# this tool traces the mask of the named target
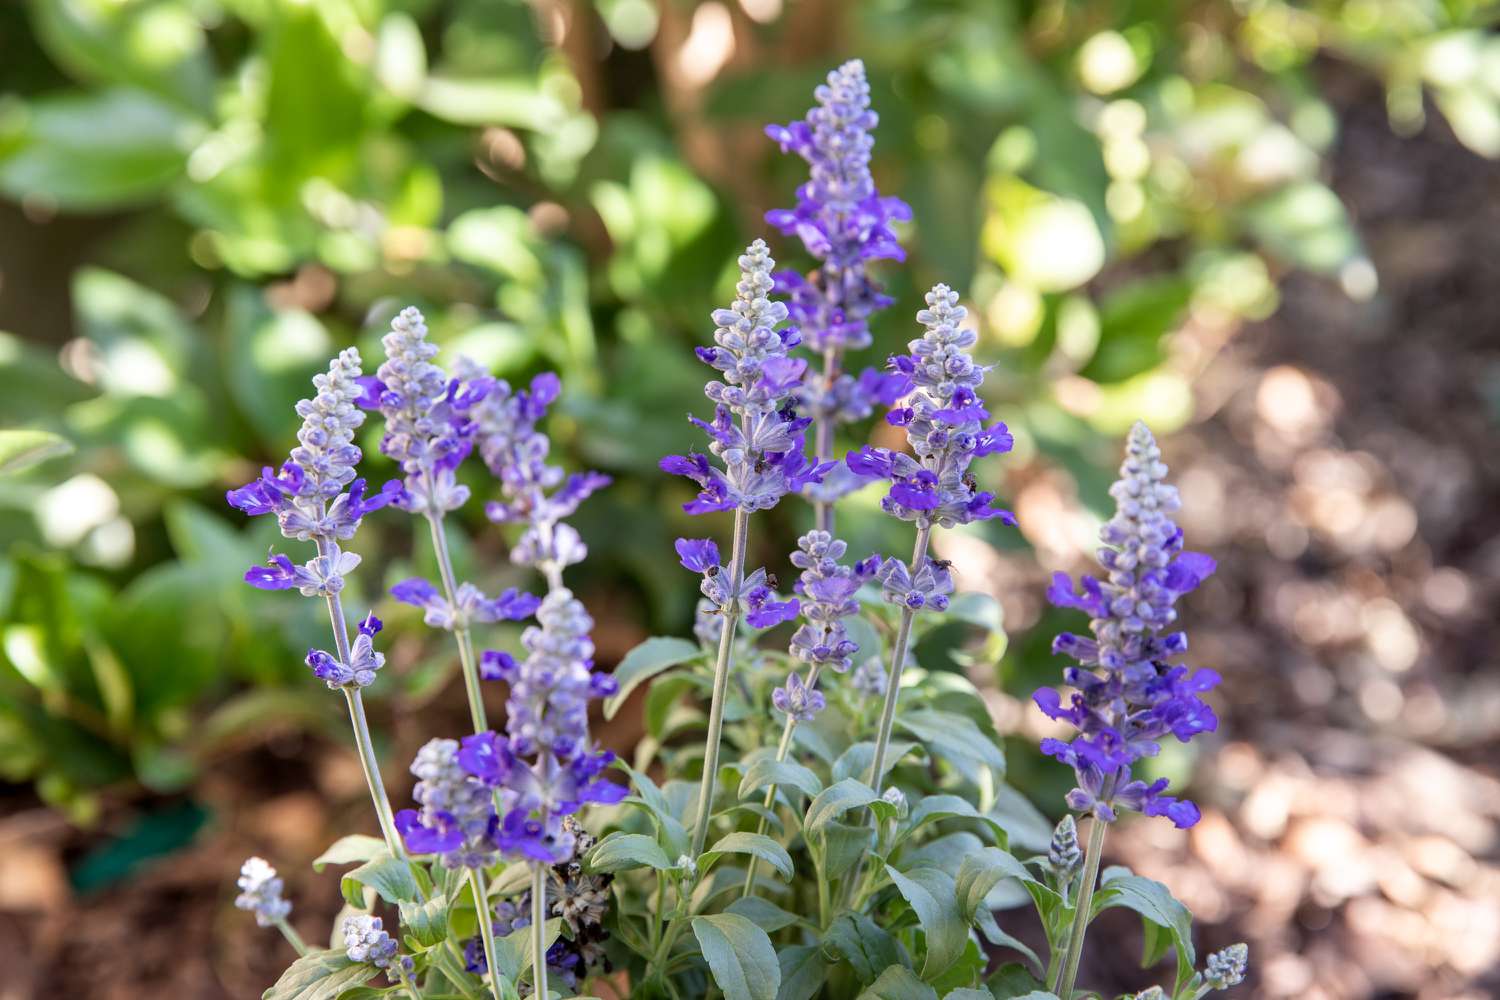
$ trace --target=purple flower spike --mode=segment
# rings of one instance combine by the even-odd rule
[[[1149,783],[1131,777],[1133,763],[1160,752],[1160,740],[1169,735],[1183,742],[1217,728],[1217,717],[1200,696],[1218,683],[1219,676],[1211,670],[1194,670],[1167,662],[1188,648],[1181,631],[1167,631],[1177,618],[1174,605],[1179,596],[1196,588],[1214,570],[1214,561],[1205,554],[1182,552],[1183,535],[1169,516],[1179,508],[1178,491],[1165,481],[1167,470],[1154,439],[1144,424],[1137,423],[1130,433],[1119,479],[1111,488],[1117,514],[1100,530],[1104,546],[1097,555],[1106,577],[1081,576],[1077,589],[1065,574],[1057,573],[1047,595],[1052,604],[1089,613],[1093,640],[1063,632],[1053,643],[1054,652],[1074,658],[1078,665],[1066,668],[1063,679],[1076,690],[1066,700],[1052,688],[1039,689],[1033,699],[1044,713],[1079,730],[1072,740],[1045,739],[1041,750],[1074,768],[1079,784],[1067,796],[1070,806],[1110,822],[1121,808],[1168,818],[1181,829],[1193,825],[1201,815],[1195,804],[1166,794],[1166,778]]]
[[[890,423],[905,428],[912,455],[871,446],[849,453],[844,464],[855,477],[888,479],[892,484],[881,506],[890,515],[922,525],[948,527],[992,518],[1014,527],[1014,514],[993,506],[994,493],[979,490],[969,467],[975,458],[1010,450],[1014,440],[1003,423],[983,426],[990,416],[977,395],[987,369],[975,363],[969,352],[977,341],[977,333],[961,325],[967,314],[954,291],[939,283],[926,296],[927,307],[916,315],[926,332],[909,343],[910,354],[890,358],[892,376],[902,379],[909,391],[905,404],[890,412]]]
[[[686,513],[699,514],[737,509],[752,511],[771,509],[787,494],[822,480],[834,466],[807,459],[804,433],[809,419],[796,416],[793,405],[807,362],[788,357],[789,341],[778,329],[787,317],[787,305],[770,297],[775,287],[771,274],[774,263],[763,240],[756,240],[738,260],[741,274],[732,306],[713,312],[715,347],[698,352],[700,358],[723,377],[707,384],[705,394],[715,405],[713,420],[688,419],[708,436],[708,452],[723,463],[721,469],[702,453],[668,456],[659,463],[663,471],[691,479],[700,487],[698,497],[683,506]]]

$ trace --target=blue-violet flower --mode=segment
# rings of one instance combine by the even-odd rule
[[[1217,673],[1167,663],[1188,648],[1185,633],[1167,630],[1178,617],[1173,604],[1214,572],[1214,560],[1205,554],[1183,551],[1183,534],[1170,517],[1180,506],[1177,490],[1165,481],[1167,471],[1152,433],[1139,421],[1131,430],[1119,479],[1109,490],[1116,501],[1116,515],[1102,527],[1098,560],[1108,574],[1103,580],[1083,575],[1077,591],[1066,574],[1057,573],[1047,595],[1054,604],[1088,612],[1093,639],[1062,633],[1053,643],[1054,651],[1078,661],[1064,670],[1064,681],[1076,690],[1065,702],[1057,689],[1041,688],[1033,698],[1047,716],[1076,726],[1080,734],[1070,741],[1043,739],[1042,751],[1074,767],[1079,783],[1067,796],[1071,807],[1113,822],[1118,806],[1167,817],[1180,828],[1191,827],[1200,817],[1195,804],[1165,794],[1166,778],[1149,783],[1130,778],[1134,761],[1159,753],[1161,737],[1171,734],[1183,742],[1218,725],[1213,711],[1199,696],[1219,682]]]

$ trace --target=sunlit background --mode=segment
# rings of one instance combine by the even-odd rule
[[[608,663],[648,634],[687,631],[694,593],[670,554],[684,488],[655,472],[656,458],[686,445],[705,374],[690,350],[712,332],[707,313],[731,295],[733,257],[803,178],[760,129],[801,116],[824,73],[854,55],[867,61],[879,115],[875,170],[881,188],[912,203],[908,263],[881,271],[897,303],[877,320],[870,364],[909,340],[922,291],[940,279],[961,290],[993,362],[991,405],[1017,432],[1016,452],[979,473],[1018,513],[1022,528],[943,533],[937,546],[966,582],[1001,598],[1009,641],[943,664],[980,684],[1009,743],[1011,780],[1054,817],[1070,776],[1033,749],[1045,722],[1027,696],[1060,669],[1046,647],[1065,621],[1042,602],[1047,576],[1089,557],[1124,428],[1143,417],[1165,441],[1191,546],[1216,555],[1221,571],[1185,608],[1195,661],[1223,673],[1218,738],[1161,759],[1162,773],[1189,779],[1206,815],[1191,833],[1136,822],[1112,839],[1112,859],[1167,883],[1197,914],[1202,950],[1248,939],[1254,964],[1243,997],[1481,999],[1500,993],[1500,633],[1492,612],[1500,585],[1500,337],[1500,47],[1493,6],[1472,0],[1105,2],[1101,0],[532,0],[36,0],[0,8],[0,427],[41,432],[5,449],[0,496],[0,997],[247,997],[269,985],[289,956],[230,906],[235,866],[249,852],[274,857],[309,928],[338,908],[338,884],[305,866],[334,836],[369,825],[359,764],[345,749],[338,710],[300,661],[318,626],[311,609],[249,591],[239,574],[264,558],[275,528],[232,517],[221,495],[291,447],[295,403],[333,351],[352,342],[377,359],[382,327],[400,304],[423,307],[449,360],[464,352],[513,380],[555,368],[566,392],[549,430],[565,459],[617,477],[576,519],[594,554],[575,576]],[[413,566],[406,524],[378,514],[358,545],[368,561],[351,603],[390,612],[392,659],[373,710],[389,762],[464,718],[453,667],[380,591]],[[1143,987],[1134,927],[1105,919],[1125,948],[1091,955],[1083,980],[1120,990]],[[459,561],[481,579],[519,581],[474,503]],[[866,493],[844,518],[856,554],[907,544]],[[786,503],[762,535],[773,566],[811,515]],[[629,746],[638,725],[625,712],[605,737]],[[806,267],[797,247],[773,239],[779,259]]]

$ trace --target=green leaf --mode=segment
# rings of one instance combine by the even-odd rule
[[[0,191],[16,199],[39,199],[69,210],[88,211],[132,206],[153,198],[181,175],[189,150],[203,131],[202,125],[176,107],[141,90],[111,89],[92,93],[44,97],[31,101],[15,119],[14,127],[0,120]]]
[[[1003,752],[997,745],[995,736],[984,731],[969,717],[953,713],[928,709],[920,709],[899,715],[896,723],[919,739],[926,747],[930,755],[939,759],[957,757],[972,760],[990,766],[1003,775],[1006,764]]]
[[[345,874],[341,882],[345,899],[352,904],[358,905],[363,898],[363,891],[356,886],[363,886],[373,889],[387,902],[393,904],[417,900],[421,894],[413,872],[412,864],[409,860],[393,858],[388,851],[382,850],[379,854],[359,867]]]
[[[873,765],[874,751],[874,743],[870,741],[862,741],[848,747],[833,764],[832,773],[834,779],[855,778],[861,781],[866,780]],[[888,745],[884,768],[885,773],[889,774],[917,745],[908,741],[892,740]]]
[[[1003,608],[993,595],[987,593],[970,591],[954,595],[945,614],[950,617],[989,631],[1002,631],[1004,626]]]
[[[829,970],[829,964],[822,954],[822,949],[816,945],[800,945],[782,949],[778,955],[781,974],[781,981],[776,1000],[810,1000],[821,989]]]
[[[746,917],[770,934],[798,922],[799,918],[773,903],[758,896],[743,896],[729,904],[725,911]]]
[[[513,983],[522,976],[525,971],[531,967],[533,954],[530,927],[524,927],[496,940],[496,963],[503,981]],[[549,947],[560,936],[561,919],[550,919],[545,924],[545,944]]]
[[[262,1000],[335,1000],[345,991],[362,985],[375,977],[380,970],[366,963],[352,963],[342,951],[327,950],[314,952],[297,960],[287,969],[276,983],[262,994]]]
[[[843,875],[862,859],[871,846],[873,831],[868,824],[849,824],[831,820],[822,827],[823,851],[823,873],[826,878],[834,879]]]
[[[1006,835],[1003,827],[994,819],[979,812],[968,800],[956,795],[940,794],[924,796],[917,804],[896,840],[898,844],[927,824],[946,819],[957,818],[976,820],[989,827],[1002,841]]]
[[[776,1000],[781,981],[781,969],[774,949],[765,931],[745,917],[728,913],[693,918],[692,927],[716,983],[723,992],[726,1000]]]
[[[540,89],[531,77],[505,79],[501,78],[465,79],[429,76],[416,100],[419,106],[436,117],[461,125],[506,125],[544,132],[558,125],[567,117],[567,109],[554,97]]]
[[[424,902],[402,902],[399,906],[400,922],[403,932],[413,938],[423,947],[430,947],[441,943],[447,934],[449,902],[445,896],[438,894]]]
[[[922,979],[931,979],[941,975],[961,956],[968,940],[967,922],[960,913],[957,901],[954,879],[936,868],[919,868],[905,875],[888,864],[885,869],[901,894],[911,905],[926,936],[926,953],[922,968]]]
[[[1023,864],[1007,852],[992,846],[964,859],[955,878],[955,893],[961,915],[967,920],[971,920],[993,888],[1004,879],[1013,878],[1025,883],[1036,885],[1040,884]]]
[[[742,799],[770,785],[794,787],[811,798],[823,791],[822,783],[815,773],[804,766],[791,761],[777,761],[770,757],[761,757],[751,763],[739,785],[738,796]]]
[[[597,845],[588,857],[588,866],[595,872],[610,873],[646,867],[658,870],[669,870],[675,867],[674,861],[668,857],[656,840],[643,834],[614,833],[608,836]]]
[[[605,719],[612,718],[634,689],[651,677],[670,667],[689,661],[702,653],[702,647],[694,642],[674,637],[651,637],[630,650],[618,665],[612,675],[618,685],[618,691],[604,702],[603,710]]]
[[[705,868],[722,856],[729,853],[748,854],[767,862],[786,878],[791,879],[794,873],[793,860],[782,845],[765,835],[743,831],[737,831],[724,836],[699,858],[700,868]]]
[[[1139,280],[1111,293],[1102,303],[1099,310],[1099,342],[1091,359],[1081,372],[1084,377],[1103,383],[1120,382],[1151,369],[1161,362],[1163,338],[1175,329],[1189,304],[1193,289],[1189,282],[1176,275]]]
[[[72,443],[63,437],[46,431],[26,429],[0,430],[0,475],[14,474],[51,459],[71,453],[74,449]]]
[[[1333,273],[1362,252],[1358,238],[1349,220],[1344,204],[1331,189],[1317,181],[1307,180],[1282,186],[1254,201],[1245,208],[1246,224],[1251,233],[1270,253],[1295,266],[1322,273]]]
[[[943,1000],[994,1000],[994,995],[989,991],[970,988],[960,988],[951,991],[944,995]]]
[[[348,835],[336,841],[311,863],[316,872],[322,872],[327,865],[341,865],[369,861],[386,852],[386,845],[383,839],[367,835]]]
[[[869,805],[879,799],[879,795],[863,783],[851,778],[845,778],[821,792],[812,801],[807,812],[804,826],[808,833],[815,833],[831,820],[851,809]]]
[[[824,935],[824,942],[848,963],[861,983],[871,983],[888,967],[902,963],[904,959],[899,946],[891,935],[863,913],[844,913],[836,918]]]
[[[882,972],[878,978],[858,996],[857,1000],[938,1000],[936,991],[922,981],[905,966],[893,965]]]
[[[615,764],[627,772],[639,795],[628,797],[625,802],[644,808],[653,819],[658,831],[657,839],[667,854],[674,858],[687,852],[689,844],[687,832],[664,794],[648,776],[632,768],[621,760]]]
[[[1147,924],[1146,959],[1153,963],[1165,953],[1166,942],[1158,941],[1152,933],[1151,924],[1165,932],[1176,949],[1179,979],[1191,974],[1196,960],[1191,934],[1191,915],[1187,908],[1173,897],[1165,885],[1142,876],[1126,874],[1105,879],[1095,896],[1093,908],[1095,914],[1112,907],[1123,907],[1136,911]]]
[[[1053,994],[1041,992],[1045,984],[1023,966],[1018,963],[1006,963],[990,976],[985,982],[995,1000],[1019,1000],[1024,997],[1039,1000],[1046,998],[1056,999]]]

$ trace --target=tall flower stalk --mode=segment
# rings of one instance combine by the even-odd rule
[[[810,419],[795,415],[792,398],[805,372],[807,362],[787,356],[799,341],[795,329],[779,328],[789,315],[786,304],[771,299],[774,263],[763,240],[756,240],[738,260],[741,275],[732,306],[713,312],[715,346],[697,348],[698,358],[723,375],[705,386],[705,395],[716,405],[712,421],[689,419],[709,436],[708,451],[723,464],[721,468],[702,453],[668,456],[661,461],[662,470],[690,478],[701,488],[697,497],[683,506],[690,515],[733,510],[734,522],[729,566],[719,566],[717,547],[710,542],[678,540],[684,566],[704,574],[702,589],[723,617],[716,660],[702,775],[690,857],[696,858],[704,849],[714,797],[724,707],[738,621],[743,613],[752,627],[765,627],[796,616],[796,601],[777,603],[761,569],[747,577],[744,570],[750,513],[774,507],[784,495],[821,480],[833,466],[809,461],[804,452],[804,432]]]
[[[392,482],[372,496],[366,497],[366,482],[355,474],[362,453],[353,443],[354,434],[366,417],[357,404],[363,393],[359,353],[349,347],[332,360],[328,372],[314,377],[315,396],[300,401],[295,408],[304,421],[297,434],[299,443],[279,470],[264,469],[259,478],[226,494],[227,503],[250,516],[274,514],[285,538],[313,543],[317,554],[304,564],[295,564],[288,555],[273,553],[267,566],[251,568],[245,575],[246,583],[263,590],[297,589],[303,596],[324,599],[329,615],[335,652],[309,649],[307,663],[329,688],[344,692],[356,745],[382,834],[393,857],[406,857],[394,824],[362,701],[362,690],[373,682],[385,659],[372,645],[382,623],[370,613],[359,626],[357,638],[351,643],[341,598],[346,576],[361,563],[358,554],[344,551],[339,544],[353,538],[364,515],[401,498],[401,484]]]
[[[914,618],[921,610],[944,610],[954,585],[944,565],[927,555],[932,530],[993,518],[1014,526],[1012,513],[992,506],[994,494],[979,490],[969,467],[975,458],[1011,450],[1013,438],[1001,421],[985,427],[989,414],[977,395],[988,368],[976,364],[969,352],[978,339],[974,331],[961,325],[967,313],[954,291],[939,283],[926,296],[927,308],[916,313],[924,335],[909,342],[910,354],[891,357],[890,369],[903,377],[907,398],[887,415],[889,424],[905,427],[911,454],[870,446],[848,454],[846,464],[858,475],[889,480],[892,484],[881,506],[890,515],[916,524],[916,536],[909,564],[888,557],[877,571],[885,601],[901,607],[868,783],[878,789],[883,778]]]
[[[767,135],[808,164],[811,179],[798,188],[796,207],[767,212],[766,221],[785,235],[798,237],[819,265],[805,276],[792,271],[776,273],[777,290],[789,295],[791,319],[821,366],[821,375],[808,380],[799,393],[800,405],[813,421],[815,453],[824,460],[832,457],[837,424],[869,417],[876,403],[892,404],[901,381],[868,368],[858,378],[843,372],[845,352],[870,346],[869,316],[892,303],[866,271],[869,261],[905,259],[891,224],[911,218],[910,208],[898,198],[880,196],[870,173],[870,159],[878,117],[870,106],[870,90],[862,61],[855,59],[840,65],[814,93],[816,104],[801,121],[766,127]],[[804,489],[815,508],[815,528],[832,533],[834,503],[864,481],[841,465],[822,481]]]
[[[850,637],[843,620],[860,612],[854,595],[865,579],[872,575],[880,562],[876,556],[850,567],[839,564],[848,547],[826,531],[816,529],[798,539],[798,550],[789,557],[794,566],[802,570],[796,587],[803,622],[791,638],[789,649],[794,660],[809,664],[805,680],[794,671],[789,674],[784,686],[776,689],[772,694],[773,707],[787,717],[774,759],[779,763],[787,758],[797,724],[813,721],[826,705],[826,697],[816,688],[825,666],[840,674],[849,671],[859,647]],[[752,856],[748,862],[743,895],[753,894],[759,858]],[[776,784],[768,786],[762,805],[768,810],[775,804]],[[767,820],[762,816],[756,832],[765,834]]]
[[[1098,557],[1105,579],[1083,575],[1076,590],[1066,574],[1057,573],[1047,597],[1056,605],[1088,612],[1093,639],[1062,632],[1052,648],[1077,662],[1064,670],[1064,681],[1074,689],[1065,706],[1060,691],[1042,687],[1033,698],[1047,716],[1074,726],[1079,734],[1071,740],[1043,739],[1041,750],[1073,767],[1079,784],[1066,797],[1071,809],[1093,816],[1075,910],[1065,955],[1048,986],[1060,996],[1070,996],[1077,978],[1106,832],[1121,808],[1169,818],[1179,828],[1191,827],[1200,817],[1194,803],[1165,794],[1167,779],[1148,782],[1131,777],[1134,762],[1159,753],[1161,739],[1170,734],[1183,742],[1217,727],[1216,716],[1199,695],[1218,684],[1218,674],[1169,663],[1188,648],[1185,633],[1170,630],[1177,618],[1175,602],[1213,573],[1214,561],[1205,554],[1183,551],[1183,534],[1170,517],[1181,505],[1175,488],[1166,482],[1167,469],[1149,429],[1139,421],[1130,432],[1119,478],[1109,490],[1116,502],[1115,516],[1101,528]]]

